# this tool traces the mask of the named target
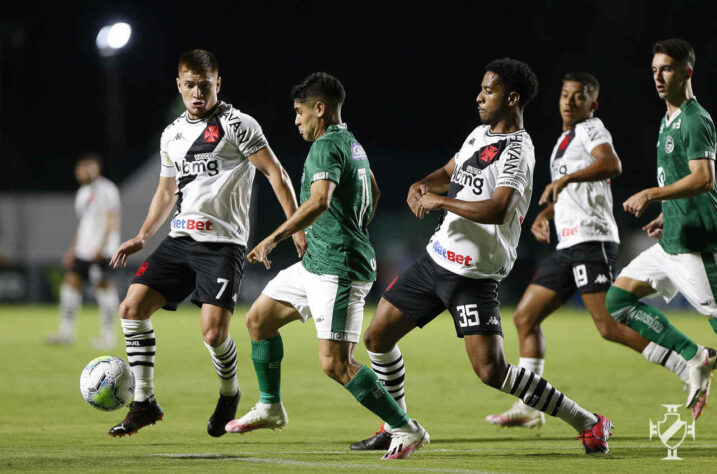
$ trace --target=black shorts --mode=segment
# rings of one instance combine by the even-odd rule
[[[452,316],[457,337],[474,334],[490,335],[497,334],[503,336],[499,310],[498,291],[498,282],[492,279],[474,279],[462,276],[445,269],[434,262],[427,252],[423,252],[416,262],[400,275],[395,278],[383,293],[383,297],[402,312],[405,316],[419,327],[423,327],[447,308]]]
[[[618,244],[614,242],[585,242],[563,249],[557,250],[542,263],[532,280],[531,284],[542,286],[555,291],[563,301],[568,301],[577,289],[582,293],[606,292],[612,284],[614,278],[613,273],[618,253]]]
[[[106,282],[109,278],[109,273],[110,269],[109,265],[110,259],[102,259],[98,261],[88,261],[75,257],[72,263],[70,270],[71,272],[79,275],[83,280],[95,283]]]
[[[160,245],[138,269],[132,282],[145,285],[160,293],[168,301],[163,309],[174,310],[188,296],[192,294],[191,301],[200,307],[205,303],[212,304],[233,311],[243,274],[244,246],[234,244],[196,241],[188,237],[167,237]]]

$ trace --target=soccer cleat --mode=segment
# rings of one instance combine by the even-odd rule
[[[258,402],[249,412],[240,418],[228,422],[225,427],[226,432],[243,434],[258,429],[280,429],[288,424],[288,416],[285,410],[282,402],[269,404]]]
[[[504,427],[512,427],[541,428],[545,423],[545,417],[544,413],[537,410],[532,409],[519,400],[517,400],[510,409],[500,414],[488,415],[485,419],[488,423]]]
[[[130,405],[129,412],[123,421],[110,429],[109,435],[115,437],[122,437],[126,435],[131,435],[135,433],[140,429],[146,426],[154,424],[163,418],[163,412],[153,395],[146,400],[141,402],[134,401]]]
[[[49,334],[46,338],[46,343],[52,345],[71,345],[75,343],[75,338],[73,334],[69,332],[61,331],[55,332],[57,333]]]
[[[236,394],[228,396],[220,394],[215,410],[208,421],[207,430],[209,434],[214,437],[219,437],[226,434],[225,426],[229,422],[234,419],[239,401],[241,396],[241,392],[239,389]]]
[[[704,393],[706,395],[697,416],[699,416],[706,405],[714,369],[717,364],[717,350],[700,346],[697,353],[694,358],[687,362],[689,382],[688,385],[688,395],[685,404],[687,408],[695,408],[699,403]],[[695,418],[695,410],[693,409],[693,418]]]
[[[386,450],[390,447],[392,434],[386,431],[382,423],[380,429],[374,433],[375,434],[368,438],[350,445],[350,450]]]
[[[612,430],[615,427],[609,419],[599,414],[595,414],[598,418],[598,422],[589,429],[586,430],[579,434],[575,439],[581,439],[583,445],[587,454],[601,453],[606,454],[609,452],[608,441],[610,436],[612,436]]]
[[[408,430],[400,429],[395,429],[391,437],[391,443],[387,451],[382,458],[383,460],[392,459],[406,459],[415,451],[423,447],[431,441],[428,433],[417,421],[413,420],[407,424]]]

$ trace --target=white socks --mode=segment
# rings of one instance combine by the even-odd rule
[[[121,324],[124,334],[128,360],[131,369],[135,377],[135,392],[134,401],[140,402],[145,400],[154,393],[153,376],[155,353],[156,355],[156,342],[154,333],[150,319],[142,320],[137,320],[121,319]]]
[[[406,403],[404,390],[405,374],[405,367],[400,349],[395,345],[392,350],[386,353],[375,353],[368,351],[367,352],[371,361],[372,370],[376,373],[381,383],[402,409],[406,412]],[[384,423],[384,430],[390,433],[392,428],[386,423]]]
[[[684,383],[688,383],[688,375],[687,364],[681,355],[667,348],[660,346],[653,342],[649,342],[649,343],[642,352],[642,354],[648,361],[665,367],[677,375]]]
[[[75,321],[76,315],[82,304],[82,294],[81,290],[66,284],[62,284],[60,288],[60,319],[59,332],[66,335],[70,336],[74,335],[75,327]]]
[[[112,283],[106,288],[95,287],[95,295],[99,307],[100,317],[100,334],[109,340],[114,340],[114,335],[115,322],[118,318],[119,299],[116,287]]]

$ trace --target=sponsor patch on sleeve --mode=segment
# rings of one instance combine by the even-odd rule
[[[356,161],[361,160],[366,160],[368,159],[365,151],[363,147],[357,142],[353,142],[351,145],[351,149],[352,159]]]

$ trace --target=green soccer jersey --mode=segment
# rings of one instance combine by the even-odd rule
[[[303,204],[309,197],[312,183],[318,180],[327,179],[333,181],[337,184],[328,210],[321,215],[319,219],[306,229],[308,247],[303,259],[303,266],[312,273],[334,275],[351,280],[374,281],[376,277],[375,252],[370,242],[367,227],[367,219],[372,215],[373,205],[369,162],[364,150],[345,124],[330,125],[325,135],[313,143],[305,162],[302,178],[300,199]]]
[[[659,186],[669,185],[690,174],[688,161],[696,159],[706,159],[715,160],[715,150],[717,139],[714,124],[708,112],[692,97],[683,104],[669,119],[663,117],[660,128],[657,146],[657,177]],[[663,232],[660,243],[667,253],[674,254],[693,252],[717,252],[717,192],[714,188],[707,192],[693,197],[662,201],[662,209],[664,221]]]

